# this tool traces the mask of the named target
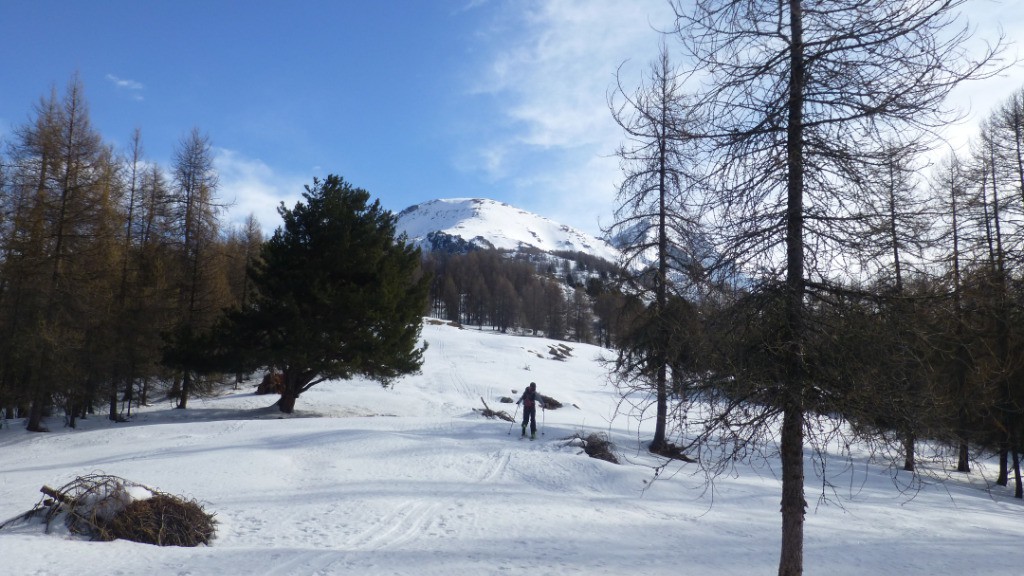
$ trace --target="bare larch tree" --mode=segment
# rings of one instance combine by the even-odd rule
[[[916,145],[949,119],[944,98],[960,81],[989,74],[1000,49],[1000,41],[974,56],[967,55],[971,30],[957,19],[966,0],[676,0],[677,33],[692,68],[692,104],[698,114],[707,222],[716,227],[716,247],[726,261],[742,267],[749,293],[763,295],[778,323],[760,347],[764,363],[759,370],[733,371],[733,384],[756,392],[733,396],[757,399],[757,403],[725,402],[719,407],[735,409],[704,422],[733,435],[738,416],[750,431],[764,430],[782,419],[778,434],[782,487],[782,531],[779,575],[795,575],[803,572],[804,484],[804,440],[814,441],[814,417],[835,400],[828,383],[817,378],[813,351],[828,334],[813,327],[811,315],[849,282],[851,256],[856,258],[871,220],[863,209],[872,193],[864,185],[886,146]],[[757,318],[771,317],[762,307]],[[750,361],[734,357],[738,367]],[[763,418],[753,418],[751,411],[761,411]]]

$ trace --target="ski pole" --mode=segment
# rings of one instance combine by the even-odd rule
[[[518,404],[517,404],[513,418],[508,431],[507,435],[510,435],[512,429],[515,424],[516,420],[516,417],[518,413]]]
[[[542,436],[545,434],[546,424],[546,407],[542,409],[542,425],[541,430]]]

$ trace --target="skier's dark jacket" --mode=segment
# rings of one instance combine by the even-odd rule
[[[522,395],[517,404],[521,404],[527,409],[535,407],[535,403],[539,404],[542,408],[545,408],[543,400],[541,396],[537,394],[535,389],[527,388]]]

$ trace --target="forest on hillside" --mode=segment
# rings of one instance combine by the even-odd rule
[[[171,166],[160,166],[146,157],[142,132],[136,129],[124,151],[106,142],[91,121],[83,82],[75,75],[61,92],[55,89],[32,106],[29,118],[8,137],[0,154],[0,409],[6,417],[28,417],[30,429],[43,429],[41,418],[56,410],[65,412],[69,427],[80,417],[102,409],[114,420],[129,414],[132,402],[147,402],[157,381],[174,382],[173,394],[181,394],[182,370],[165,361],[164,354],[175,339],[183,347],[189,336],[211,328],[226,308],[244,302],[247,292],[246,267],[258,253],[264,239],[258,222],[251,217],[243,228],[224,228],[211,139],[196,127],[177,142]],[[205,382],[195,378],[195,392],[202,392]]]
[[[419,352],[414,348],[426,302],[426,282],[412,277],[419,274],[419,252],[397,241],[394,216],[337,175],[314,181],[295,208],[279,207],[284,223],[268,240],[252,215],[239,227],[226,227],[222,220],[226,207],[218,197],[219,181],[210,137],[195,127],[176,144],[170,166],[162,166],[146,158],[140,129],[133,132],[127,151],[107,143],[92,124],[82,81],[75,75],[60,94],[55,89],[33,107],[29,117],[0,148],[0,419],[24,418],[29,431],[46,431],[45,417],[63,414],[66,427],[75,427],[77,419],[99,412],[116,421],[130,417],[132,407],[168,396],[186,409],[189,398],[257,370],[278,370],[285,378],[281,411],[291,411],[298,394],[324,379],[362,374],[385,381],[418,366]]]
[[[603,345],[610,348],[614,346],[629,318],[634,317],[643,306],[638,295],[628,296],[624,293],[619,265],[584,253],[574,252],[544,253],[538,250],[521,249],[516,251],[480,249],[457,253],[434,251],[424,254],[424,270],[432,276],[429,315],[470,326],[486,327],[497,331],[541,335],[551,338]]]

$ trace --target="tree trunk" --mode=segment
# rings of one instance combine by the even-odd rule
[[[955,154],[950,155],[950,203],[952,220],[951,225],[953,248],[952,256],[953,272],[953,300],[956,323],[955,332],[956,351],[954,368],[956,397],[959,401],[958,416],[958,426],[962,435],[960,443],[957,471],[965,473],[970,472],[969,447],[966,431],[969,425],[966,402],[967,388],[967,374],[971,359],[965,343],[965,329],[961,295],[960,248],[960,236],[957,195],[957,183],[959,179],[959,164]]]
[[[294,394],[285,391],[281,396],[277,404],[281,413],[290,414],[294,412],[294,408],[297,398]]]
[[[959,451],[957,471],[964,473],[970,473],[969,450],[969,446],[965,439],[959,446]]]
[[[111,385],[109,399],[108,397],[109,402],[108,419],[112,421],[118,421],[118,397],[116,385]]]
[[[1020,499],[1024,499],[1024,484],[1022,484],[1021,470],[1020,465],[1020,455],[1018,450],[1015,447],[1012,452],[1013,454],[1013,465],[1015,476],[1015,498]]]
[[[27,430],[31,432],[44,432],[49,431],[42,425],[43,413],[43,401],[38,398],[39,394],[30,404],[29,415],[27,426]]]
[[[804,47],[802,37],[802,11],[801,0],[789,0],[790,16],[790,65],[787,110],[787,147],[786,274],[786,336],[785,350],[786,380],[783,384],[783,424],[781,434],[782,496],[781,506],[782,530],[779,576],[800,576],[803,572],[803,531],[806,503],[804,497],[803,426],[804,417],[803,382],[804,375],[802,346],[804,325],[804,243],[803,234],[804,154],[803,141],[804,136],[803,115],[805,76]]]
[[[656,453],[664,451],[667,446],[666,439],[666,427],[668,408],[668,398],[667,367],[665,362],[661,361],[658,371],[656,386],[657,400],[657,409],[655,433],[652,441],[649,446],[649,451]]]
[[[65,403],[65,414],[66,426],[73,429],[77,428],[77,418],[79,409],[75,400],[73,399],[67,399]]]
[[[782,479],[782,499],[781,503],[782,523],[782,537],[778,576],[798,576],[802,574],[803,564],[803,530],[806,506],[804,495],[803,439],[803,410],[801,406],[787,406],[784,414],[781,441]]]
[[[1004,439],[999,442],[999,471],[996,483],[1001,486],[1008,486],[1009,470],[1008,460],[1009,458],[1009,443]]]
[[[187,402],[192,389],[192,378],[191,373],[187,370],[185,370],[183,376],[177,409],[187,409]]]
[[[905,460],[903,470],[913,472],[915,469],[915,436],[912,432],[908,432],[904,435],[903,444],[904,444]]]
[[[300,384],[299,379],[287,368],[281,373],[284,379],[281,396],[277,404],[279,408],[280,412],[287,414],[293,413],[296,401],[300,393]]]
[[[122,413],[118,418],[122,420],[131,418],[132,405],[134,401],[134,379],[130,377],[126,379],[125,386],[125,392],[122,398],[122,404],[121,409]],[[130,373],[135,373],[135,369],[133,368]],[[127,407],[123,404],[127,402]]]

